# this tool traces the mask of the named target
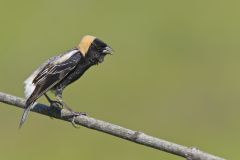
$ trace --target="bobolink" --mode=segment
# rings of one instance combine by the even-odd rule
[[[64,88],[81,77],[87,69],[96,64],[103,62],[104,58],[107,54],[112,54],[113,51],[112,48],[102,41],[94,36],[86,35],[82,39],[79,45],[67,52],[49,59],[45,62],[25,80],[24,85],[25,83],[25,95],[26,99],[25,109],[21,119],[19,127],[21,127],[26,120],[28,116],[30,109],[32,109],[33,105],[38,98],[44,95],[51,104],[56,103],[60,104],[68,110],[73,111],[62,101],[62,95]],[[56,97],[57,101],[54,101],[49,98],[46,93],[50,90],[54,92]]]

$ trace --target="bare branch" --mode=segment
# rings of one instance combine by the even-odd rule
[[[188,160],[224,160],[223,158],[217,157],[213,155],[206,153],[195,148],[188,147],[177,144],[157,138],[138,131],[134,131],[120,126],[86,116],[81,115],[74,118],[75,123],[85,127],[106,133],[114,136],[134,142],[140,144],[157,149],[163,151],[176,155],[186,158]],[[43,104],[35,104],[34,108],[31,111],[65,121],[72,122],[74,115],[70,112],[64,109],[52,109],[54,108]],[[24,108],[25,100],[21,98],[15,96],[0,92],[0,102],[1,102],[18,107]]]

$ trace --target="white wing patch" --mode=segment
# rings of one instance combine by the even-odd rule
[[[54,63],[55,64],[59,64],[67,60],[74,54],[78,51],[74,50],[72,51],[71,51],[67,53],[64,54],[57,59]]]

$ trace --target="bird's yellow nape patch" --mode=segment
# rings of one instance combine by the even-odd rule
[[[96,37],[88,35],[87,35],[83,37],[81,41],[77,47],[83,55],[84,57],[88,51],[88,50],[92,43],[96,38]]]

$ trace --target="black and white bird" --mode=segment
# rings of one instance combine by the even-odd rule
[[[52,106],[52,103],[56,103],[60,104],[68,110],[73,111],[63,102],[62,95],[64,88],[81,77],[88,68],[99,63],[103,62],[104,58],[107,54],[112,54],[113,51],[111,47],[101,40],[93,36],[87,35],[82,38],[82,39],[78,46],[74,48],[67,52],[49,59],[45,62],[26,79],[24,83],[25,85],[25,95],[26,99],[25,109],[21,119],[19,127],[23,125],[27,118],[30,111],[33,107],[37,99],[44,95]],[[56,97],[56,101],[51,100],[46,93],[49,91],[53,91]]]

